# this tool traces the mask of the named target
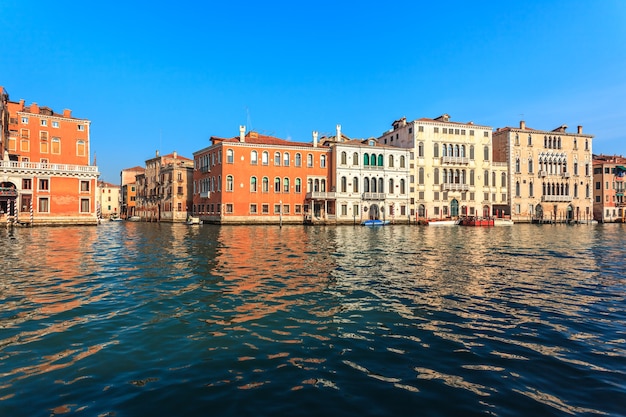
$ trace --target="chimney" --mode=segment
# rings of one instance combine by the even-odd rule
[[[69,109],[64,109],[63,112],[63,117],[67,118],[71,118],[71,112],[73,112]]]
[[[341,130],[341,126],[342,125],[338,124],[336,126],[336,140],[337,142],[341,142],[342,141]]]
[[[526,126],[525,123],[526,122],[522,120],[521,122],[520,120],[520,128],[521,130],[525,130]]]
[[[318,143],[318,133],[317,131],[313,131],[312,133],[313,139],[313,146],[316,147],[317,147]]]
[[[38,114],[39,112],[39,107],[37,103],[33,102],[30,107],[30,113],[34,114]]]
[[[20,111],[23,111],[24,107],[25,101],[24,99],[20,99],[19,104]]]
[[[173,153],[173,158],[176,159],[177,157],[177,153],[175,150]]]
[[[156,157],[159,157],[159,152],[160,151],[156,150]]]
[[[240,137],[240,142],[243,143],[245,142],[245,134],[246,128],[244,125],[240,125],[239,127]]]
[[[577,132],[578,134],[582,134],[583,132],[583,126],[579,125],[577,128]]]

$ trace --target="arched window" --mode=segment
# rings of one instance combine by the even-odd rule
[[[86,150],[85,141],[81,140],[78,140],[76,143],[77,151],[76,149],[77,156],[85,156],[86,152]]]
[[[454,150],[454,155],[455,157],[459,157],[460,156],[459,145],[455,145]]]
[[[406,194],[406,186],[405,181],[406,180],[402,179],[400,181],[400,194]]]
[[[534,195],[534,190],[533,183],[531,180],[529,183],[529,197],[533,197]]]
[[[532,158],[529,158],[528,161],[528,171],[529,173],[533,173],[533,162]]]
[[[489,161],[490,160],[489,153],[489,146],[485,146],[484,149],[484,159],[485,161]]]
[[[287,152],[286,151],[283,155],[283,165],[285,166],[289,166],[290,164],[290,154]]]
[[[283,192],[285,193],[289,193],[290,189],[290,181],[288,177],[285,177],[283,180]]]
[[[378,183],[378,192],[380,193],[384,193],[384,182],[383,178],[379,178]]]
[[[516,158],[515,163],[515,171],[516,173],[520,173],[521,171],[520,163],[520,159],[518,158]]]
[[[371,154],[370,158],[370,162],[372,166],[376,166],[377,165],[377,161],[376,156],[375,154]]]
[[[257,178],[254,176],[252,176],[250,182],[250,191],[253,192],[257,192]]]
[[[448,146],[448,156],[454,156],[453,146],[454,145],[450,144]]]
[[[503,172],[501,175],[501,187],[506,187],[506,182],[507,184],[506,177],[506,173]]]
[[[226,191],[228,192],[232,192],[233,190],[233,188],[234,180],[232,175],[228,175],[226,178]]]
[[[383,165],[384,167],[384,158],[382,154],[381,154],[379,155],[378,156],[378,163],[377,165],[382,167]]]
[[[310,192],[312,192],[313,188],[313,181],[310,177],[307,181],[307,193]]]
[[[275,152],[274,157],[274,165],[276,166],[280,166],[281,162],[281,157],[280,152]]]
[[[465,145],[461,145],[460,150],[460,157],[465,157]]]
[[[419,142],[418,145],[418,157],[424,157],[424,144],[423,142]]]
[[[342,176],[341,179],[341,183],[340,188],[341,186],[341,192],[345,193],[346,191],[347,193],[347,178],[344,176]]]
[[[357,165],[359,164],[359,160],[358,153],[354,151],[352,159],[352,163],[353,165]]]
[[[275,177],[274,184],[274,192],[276,193],[280,193],[281,189],[281,180],[279,177]]]
[[[253,165],[257,165],[258,161],[258,155],[257,151],[253,150],[250,155],[250,163]]]
[[[269,153],[267,151],[263,151],[262,156],[262,165],[268,165],[269,163]]]
[[[484,186],[489,186],[489,172],[490,171],[486,170],[484,172]]]
[[[325,179],[321,179],[320,182],[320,189],[321,187],[320,191],[322,192],[326,192],[326,181]]]
[[[418,184],[423,185],[424,183],[424,168],[422,167],[420,167],[418,173]]]
[[[313,155],[311,154],[307,154],[307,167],[313,167]]]
[[[388,193],[390,194],[394,194],[394,179],[392,178],[390,178],[388,182],[389,182],[388,189]]]
[[[439,168],[435,168],[434,171],[434,176],[433,180],[435,185],[439,184]]]
[[[326,155],[321,155],[320,158],[320,166],[321,168],[325,168],[326,166]]]
[[[388,167],[393,168],[394,166],[394,157],[393,155],[389,155],[388,158]]]
[[[376,193],[377,191],[377,183],[376,178],[372,178],[371,181],[371,191],[372,193]]]
[[[474,145],[470,145],[470,152],[469,156],[470,160],[474,160],[475,158],[475,150]]]
[[[341,162],[339,162],[343,165],[346,165],[347,163],[347,154],[344,150],[342,153],[341,151]]]
[[[521,192],[520,188],[520,184],[518,180],[516,183],[515,189],[515,193],[516,197],[520,197]]]
[[[403,155],[401,155],[400,158],[400,166],[401,168],[405,168],[406,166],[405,156]]]
[[[295,192],[297,193],[301,193],[302,191],[302,185],[301,180],[300,178],[296,178],[295,181]]]
[[[435,158],[439,157],[439,146],[436,142],[433,146],[433,155]]]
[[[447,150],[447,146],[448,145],[444,144],[442,146],[442,156],[444,157],[448,156]],[[435,146],[437,146],[436,144]]]
[[[358,193],[359,192],[359,188],[358,186],[359,182],[357,177],[354,177],[352,181],[353,187],[353,191],[354,193]]]
[[[234,163],[234,151],[231,149],[227,149],[227,163],[232,164]]]
[[[363,181],[364,188],[363,186],[363,188],[365,193],[369,193],[370,191],[370,183],[368,178],[366,176]]]
[[[365,166],[369,166],[370,165],[369,156],[366,152],[364,155],[364,164]]]
[[[297,167],[301,167],[302,163],[302,157],[300,153],[296,153],[295,156],[295,166]]]
[[[263,177],[262,182],[262,192],[267,193],[269,192],[269,181],[268,177]]]
[[[496,177],[496,173],[494,172],[492,172],[492,186],[497,186]]]

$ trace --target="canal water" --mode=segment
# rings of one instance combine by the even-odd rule
[[[109,222],[97,227],[0,229],[0,253],[3,265],[0,281],[0,416],[280,416],[626,416],[626,225],[522,225],[488,228],[394,226],[385,228],[273,226],[194,226],[148,223]]]

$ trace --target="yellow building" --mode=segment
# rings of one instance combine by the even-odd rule
[[[512,218],[516,222],[584,222],[591,221],[593,217],[592,184],[592,135],[584,134],[580,125],[575,133],[566,132],[567,126],[563,125],[551,131],[540,130],[528,128],[523,120],[518,127],[509,127],[499,128],[493,135],[494,161],[507,164],[509,178],[508,205]]]
[[[103,218],[119,217],[120,213],[120,186],[102,181],[98,181],[98,202],[100,210],[100,217]]]
[[[409,122],[404,118],[394,121],[391,129],[383,134],[378,141],[381,145],[388,145],[411,149],[410,156],[410,200],[411,214],[417,220],[430,220],[468,216],[489,217],[506,204],[506,182],[505,166],[493,166],[491,143],[492,127],[476,125],[472,122],[462,123],[450,121],[449,115],[445,114],[434,119],[423,118]]]

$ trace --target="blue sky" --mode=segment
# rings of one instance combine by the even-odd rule
[[[310,142],[312,130],[332,134],[339,123],[344,133],[353,138],[378,137],[400,116],[411,120],[448,113],[453,120],[497,127],[517,126],[522,119],[532,128],[550,130],[566,123],[571,131],[583,124],[585,133],[594,134],[593,153],[626,154],[626,1],[455,1],[439,2],[241,1],[218,2],[206,1],[41,1],[1,0],[0,5],[0,84],[8,90],[11,100],[48,106],[58,112],[70,107],[75,117],[91,119],[91,146],[104,180],[118,184],[120,169],[142,165],[159,150],[163,154],[175,151],[190,158],[193,152],[209,145],[210,136],[237,137],[239,125],[285,139]]]

